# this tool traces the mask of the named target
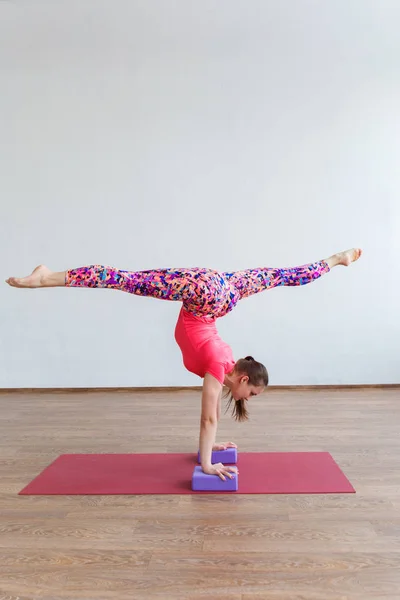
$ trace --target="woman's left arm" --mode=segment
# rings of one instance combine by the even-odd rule
[[[218,422],[220,420],[221,410],[221,406],[222,392],[222,388],[219,395],[219,397],[217,407],[217,418]]]
[[[218,450],[224,450],[228,448],[237,448],[237,445],[233,442],[229,441],[227,442],[219,443],[215,443],[213,446],[213,451]],[[217,407],[217,421],[221,420],[220,419],[221,412],[222,396],[222,388],[219,395],[219,397]]]

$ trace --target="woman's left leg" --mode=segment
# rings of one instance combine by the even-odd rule
[[[305,285],[320,278],[324,274],[328,273],[334,266],[341,265],[347,266],[356,260],[361,256],[361,249],[353,249],[333,255],[327,259],[291,268],[269,268],[267,267],[243,270],[231,273],[224,273],[224,275],[229,281],[239,292],[240,298],[244,298],[268,289],[280,286],[296,286]]]

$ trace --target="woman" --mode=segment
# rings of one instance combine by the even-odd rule
[[[224,480],[237,471],[237,467],[211,463],[212,450],[236,446],[231,442],[224,444],[215,444],[217,425],[220,415],[222,388],[226,386],[230,395],[229,404],[233,403],[233,415],[238,420],[248,419],[246,403],[250,398],[261,393],[268,384],[268,374],[265,366],[249,357],[235,361],[230,347],[219,337],[216,327],[216,319],[224,316],[235,307],[239,300],[261,291],[279,286],[295,286],[304,285],[317,279],[337,265],[347,266],[360,258],[362,250],[354,248],[334,255],[327,259],[294,268],[258,268],[235,272],[220,272],[204,268],[182,269],[163,269],[132,272],[98,265],[86,266],[61,272],[53,272],[43,265],[38,267],[28,276],[21,279],[12,277],[6,281],[10,286],[22,288],[59,287],[92,287],[116,289],[138,295],[173,301],[181,301],[182,305],[175,331],[175,338],[181,350],[184,364],[189,371],[203,378],[199,444],[203,472],[217,475]]]

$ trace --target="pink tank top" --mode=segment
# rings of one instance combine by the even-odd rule
[[[225,375],[233,369],[235,362],[231,348],[219,336],[216,326],[216,320],[211,317],[195,316],[187,311],[182,307],[178,319],[175,331],[175,339],[181,350],[184,364],[187,370],[203,378],[206,373],[210,373],[223,385]]]

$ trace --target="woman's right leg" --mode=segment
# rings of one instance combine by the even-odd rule
[[[184,300],[186,290],[188,292],[187,277],[188,272],[182,270],[176,271],[165,269],[132,272],[103,265],[90,265],[55,273],[43,265],[39,265],[29,276],[22,278],[10,278],[6,281],[13,287],[28,288],[57,287],[78,287],[114,289],[138,295],[149,296],[175,300]]]
[[[65,271],[65,286],[70,287],[93,287],[119,290],[136,295],[144,296],[173,301],[185,301],[192,291],[191,278],[191,271],[183,269],[158,269],[133,272],[102,265],[91,265]]]
[[[65,282],[66,272],[53,272],[44,265],[40,265],[34,269],[34,270],[29,276],[21,278],[11,277],[5,281],[12,287],[25,288],[57,287],[61,287],[65,286]]]
[[[101,265],[95,265],[85,266],[60,272],[52,272],[46,266],[41,265],[34,270],[31,275],[20,279],[11,277],[7,281],[11,286],[23,288],[58,287],[78,287],[115,289],[137,295],[173,301],[181,301],[185,309],[194,315],[211,317],[216,318],[225,314],[235,305],[238,298],[233,297],[231,288],[221,274],[216,271],[205,268],[177,269],[162,269],[132,272]]]
[[[208,269],[161,269],[132,272],[102,265],[91,265],[60,272],[53,272],[42,264],[34,270],[31,275],[23,278],[10,277],[7,281],[12,287],[26,288],[57,287],[78,287],[114,289],[142,296],[146,296],[173,301],[182,301],[187,307],[192,305],[196,307],[199,302],[206,302],[211,293],[206,284],[210,278]]]

